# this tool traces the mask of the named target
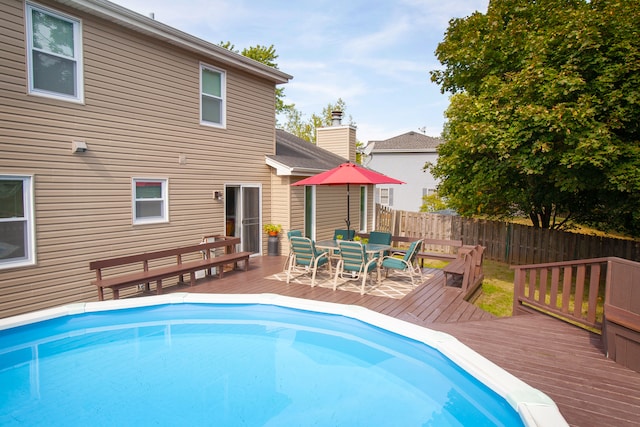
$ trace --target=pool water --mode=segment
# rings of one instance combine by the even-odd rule
[[[0,331],[0,425],[52,425],[292,426],[523,426],[521,418],[504,399],[434,349],[422,343],[347,317],[263,304],[198,304],[184,303],[90,313],[62,317]]]

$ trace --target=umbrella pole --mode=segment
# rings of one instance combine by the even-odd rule
[[[348,182],[347,184],[347,217],[346,221],[347,229],[347,238],[350,234],[350,187]],[[350,240],[352,239],[347,239]]]

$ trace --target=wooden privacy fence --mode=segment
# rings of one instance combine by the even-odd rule
[[[389,231],[394,235],[449,240],[462,240],[465,245],[480,245],[485,247],[484,256],[488,259],[513,264],[522,264],[545,263],[581,259],[608,257],[617,257],[640,262],[640,242],[637,241],[579,234],[555,230],[537,229],[529,226],[498,221],[471,219],[457,216],[393,210],[377,204],[375,229]]]

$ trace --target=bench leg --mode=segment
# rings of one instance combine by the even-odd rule
[[[112,289],[113,293],[113,299],[115,300],[119,299],[119,289],[115,288]]]
[[[249,258],[247,257],[244,261],[244,268],[245,266],[244,270],[245,272],[248,271],[249,267]]]
[[[162,279],[158,279],[156,283],[156,291],[157,295],[161,295],[162,293]]]
[[[150,282],[146,282],[145,285],[145,291],[149,292],[150,290]]]
[[[99,301],[104,301],[104,292],[102,287],[98,287],[98,295]]]
[[[196,277],[195,272],[190,272],[190,286],[194,286],[196,282]]]
[[[218,268],[218,278],[221,279],[223,278],[224,268],[224,264],[221,264]]]

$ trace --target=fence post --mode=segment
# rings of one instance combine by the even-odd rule
[[[505,253],[504,258],[506,262],[508,262],[510,254],[511,240],[512,228],[512,224],[510,223],[506,223],[507,233],[506,231],[505,244]]]

